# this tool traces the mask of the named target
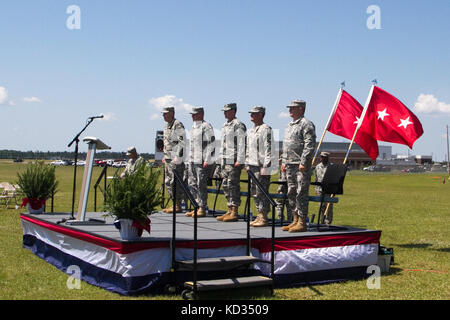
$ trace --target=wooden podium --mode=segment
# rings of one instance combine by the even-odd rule
[[[85,224],[103,224],[105,221],[94,219],[86,220],[86,209],[88,201],[89,191],[91,181],[94,158],[96,150],[101,150],[112,149],[99,139],[94,137],[86,137],[82,140],[88,144],[88,150],[82,183],[77,216],[77,220],[68,220],[66,224],[76,225]]]

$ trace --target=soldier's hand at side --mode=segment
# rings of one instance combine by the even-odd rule
[[[282,172],[286,172],[286,169],[285,164],[282,164],[281,166],[281,170]]]
[[[306,167],[304,165],[300,164],[299,167],[299,171],[303,173],[304,172],[306,172]]]
[[[208,165],[207,162],[203,162],[203,166],[202,164],[203,168],[207,168]]]
[[[234,167],[239,167],[240,165],[240,163],[239,162],[235,162]]]
[[[165,159],[163,157],[162,162],[164,165],[165,163]]]

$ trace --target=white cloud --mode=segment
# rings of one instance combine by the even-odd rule
[[[175,111],[177,111],[181,109],[183,110],[190,111],[194,106],[190,104],[184,102],[182,98],[177,98],[176,96],[172,95],[166,95],[161,97],[153,98],[149,99],[149,103],[154,106],[157,110],[162,111],[163,107],[166,107],[171,106],[175,107]]]
[[[416,111],[426,113],[450,113],[450,104],[448,104],[444,102],[439,101],[431,94],[420,94],[416,101],[414,106]]]
[[[160,119],[160,115],[158,113],[154,113],[148,118],[153,121],[156,120]]]
[[[8,97],[8,95],[7,91],[5,87],[0,87],[0,104],[2,104],[7,101]]]
[[[289,118],[289,112],[280,112],[278,116],[280,118]]]
[[[41,100],[37,97],[31,96],[33,97],[25,97],[24,96],[23,101],[33,103],[41,102]]]

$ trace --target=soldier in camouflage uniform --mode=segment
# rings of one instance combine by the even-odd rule
[[[329,153],[327,152],[321,152],[320,157],[321,157],[321,161],[315,168],[316,182],[322,182],[326,171],[330,163],[329,162]],[[333,203],[329,203],[328,211],[326,216],[325,219],[325,224],[329,225],[332,221],[333,215]],[[320,215],[318,216],[324,216],[327,207],[327,203],[322,203],[321,207],[320,208]],[[322,189],[320,186],[316,186],[315,189],[317,195],[321,196],[322,194]]]
[[[265,114],[265,108],[261,106],[254,106],[249,112],[251,115],[251,120],[254,124],[254,127],[249,130],[247,137],[246,164],[246,170],[253,172],[256,177],[268,193],[270,183],[270,176],[272,163],[272,147],[273,135],[272,128],[263,121]],[[268,213],[270,210],[270,202],[264,195],[261,190],[257,187],[255,183],[251,183],[251,195],[254,199],[255,205],[258,212],[257,218],[249,224],[254,227],[264,227],[268,225]]]
[[[236,103],[225,104],[223,110],[227,122],[223,125],[221,133],[221,174],[223,178],[222,185],[227,202],[228,210],[224,215],[217,217],[217,221],[232,222],[238,220],[238,208],[241,204],[240,193],[240,179],[241,171],[245,161],[246,139],[246,125],[236,118],[237,107]]]
[[[304,117],[306,102],[301,100],[295,100],[288,106],[290,115],[293,119],[286,128],[283,142],[282,165],[282,170],[286,172],[286,177],[288,185],[288,189],[287,196],[289,205],[293,211],[294,219],[290,225],[282,227],[282,231],[297,232],[303,232],[307,230],[306,219],[308,214],[309,190],[311,175],[312,158],[315,150],[316,136],[314,123]]]
[[[207,180],[210,175],[210,171],[214,169],[215,143],[215,139],[213,127],[208,122],[204,121],[204,111],[203,107],[194,108],[191,112],[192,118],[194,122],[190,136],[190,153],[188,173],[188,183],[191,191],[199,206],[197,214],[198,217],[202,217],[206,216],[207,196]],[[193,217],[194,211],[186,212],[186,216]]]
[[[134,173],[140,165],[145,163],[145,160],[140,156],[138,154],[135,147],[134,146],[128,148],[126,154],[129,158],[129,159],[125,168],[125,169],[120,176],[122,178],[126,176],[124,175],[129,175]]]
[[[293,218],[292,213],[292,208],[288,205],[288,201],[284,199],[276,199],[277,207],[277,218],[280,219],[282,218],[283,210],[283,205],[286,209],[286,217],[287,221],[292,221]],[[286,195],[287,193],[287,184],[280,184],[277,189],[277,193]],[[280,182],[286,182],[286,172],[282,170],[279,171],[278,180]],[[281,163],[281,157],[280,159],[280,165]]]
[[[185,165],[184,164],[186,141],[186,135],[184,126],[179,120],[175,119],[175,112],[174,107],[165,107],[162,112],[164,119],[166,122],[163,133],[164,146],[163,148],[164,156],[162,160],[164,164],[165,182],[165,187],[170,197],[173,199],[172,187],[176,179],[173,174],[174,168],[181,178],[183,178]],[[181,201],[185,196],[182,188],[177,180],[176,190],[177,194],[177,198],[175,210],[177,212],[182,212]],[[163,212],[168,213],[173,213],[173,205],[172,207],[163,209]]]

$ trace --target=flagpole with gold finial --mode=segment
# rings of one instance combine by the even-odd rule
[[[348,157],[354,141],[357,133],[362,124],[363,120],[365,116],[372,96],[374,88],[377,83],[377,82],[376,78],[372,81],[372,85],[370,89],[368,97],[367,96],[366,102],[364,108],[354,132],[352,139],[342,164],[346,164]],[[324,218],[327,217],[327,214],[329,210],[330,204],[330,202],[328,202],[324,213]],[[330,195],[331,199],[332,198],[336,195],[332,194],[334,195]]]
[[[374,88],[377,83],[377,82],[376,78],[372,81],[372,85],[367,98],[366,101],[364,108],[354,132],[352,139],[344,159],[343,163],[344,165],[347,161],[348,157],[353,144],[357,133],[361,126],[367,111],[373,92]]]

